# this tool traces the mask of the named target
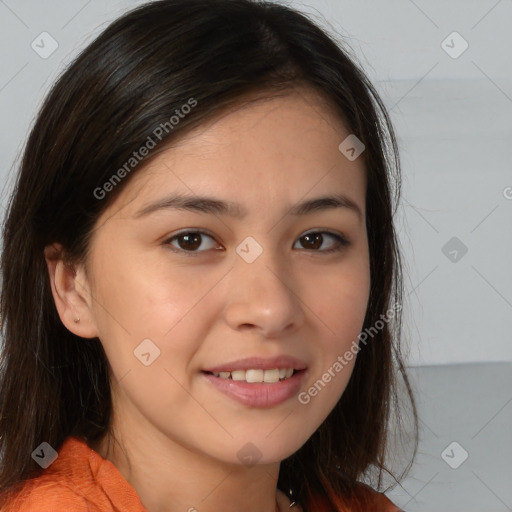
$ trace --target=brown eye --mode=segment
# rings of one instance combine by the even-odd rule
[[[342,236],[338,234],[326,231],[309,232],[296,241],[301,243],[303,249],[313,252],[318,252],[322,254],[340,251],[351,243]],[[211,235],[203,231],[184,231],[166,240],[163,244],[171,246],[172,250],[176,252],[194,256],[209,249],[213,249],[215,245],[198,250],[203,244],[205,237],[211,240],[215,240]],[[334,244],[330,243],[331,247],[326,249],[320,249],[325,243],[326,237],[336,240]]]
[[[333,233],[325,231],[320,231],[316,232],[311,232],[306,234],[302,236],[299,240],[304,248],[318,252],[325,253],[330,253],[343,250],[342,249],[347,246],[350,245],[348,241],[340,235]],[[335,240],[334,247],[322,250],[318,250],[322,245],[325,239],[325,235]]]
[[[201,244],[201,239],[202,235],[195,233],[189,234],[181,235],[177,238],[180,248],[188,250],[196,250]]]
[[[165,244],[172,245],[178,251],[192,253],[198,253],[208,249],[208,248],[198,251],[197,249],[203,245],[204,237],[208,238],[213,239],[210,235],[202,231],[186,231],[188,232],[183,232],[176,235],[166,241]],[[175,240],[178,245],[174,245]]]

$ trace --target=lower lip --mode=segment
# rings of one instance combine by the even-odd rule
[[[306,373],[304,369],[297,372],[291,377],[275,383],[248,383],[245,381],[237,381],[230,379],[223,379],[212,374],[201,373],[218,390],[237,401],[245,405],[253,407],[266,408],[272,407],[283,403],[298,394],[303,382]]]

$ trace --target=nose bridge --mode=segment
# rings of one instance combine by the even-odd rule
[[[240,274],[246,274],[249,280],[257,281],[264,278],[267,288],[269,285],[268,281],[277,281],[276,286],[285,286],[284,281],[286,282],[288,272],[279,247],[271,242],[272,236],[269,232],[264,235],[258,234],[252,236],[248,236],[238,244],[236,248],[235,269]]]
[[[282,258],[277,247],[266,247],[267,242],[260,242],[264,237],[259,237],[260,241],[250,235],[237,246],[235,259],[231,277],[232,281],[228,302],[227,319],[233,329],[242,325],[249,324],[259,328],[268,334],[288,328],[292,324],[298,325],[302,320],[302,308],[291,283],[292,278],[289,265]]]

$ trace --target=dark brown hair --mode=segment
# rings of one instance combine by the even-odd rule
[[[159,150],[216,115],[258,96],[271,97],[303,85],[313,88],[334,107],[347,128],[367,146],[361,157],[367,169],[366,220],[370,255],[371,292],[363,329],[372,328],[395,303],[402,304],[402,279],[400,255],[393,220],[400,194],[400,161],[393,127],[380,97],[352,55],[307,16],[283,5],[253,0],[162,0],[141,5],[113,22],[66,69],[46,97],[28,138],[3,227],[1,326],[4,339],[0,371],[0,491],[4,496],[43,471],[30,455],[43,440],[57,450],[70,434],[94,442],[110,431],[111,405],[108,362],[99,339],[83,340],[63,327],[53,300],[43,249],[54,241],[63,244],[69,263],[86,261],[90,235],[99,216],[121,192],[131,176],[159,151],[153,151],[102,199],[96,193],[173,113],[193,98],[197,105],[163,136]],[[281,463],[278,485],[285,493],[291,488],[306,511],[313,495],[324,495],[338,511],[358,481],[372,468],[378,469],[378,487],[384,472],[392,474],[386,461],[391,418],[399,428],[402,422],[398,381],[404,382],[414,421],[414,455],[400,478],[408,472],[416,453],[418,423],[413,395],[404,366],[401,344],[401,312],[384,325],[359,352],[347,389],[327,419],[297,452]]]

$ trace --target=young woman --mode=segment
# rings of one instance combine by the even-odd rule
[[[378,469],[378,489],[388,466],[389,437],[400,427],[398,379],[405,381],[417,431],[416,409],[402,361],[400,345],[401,276],[398,246],[393,224],[394,203],[399,198],[399,158],[392,126],[382,103],[368,79],[336,42],[304,15],[282,5],[248,0],[164,0],[145,4],[116,20],[67,68],[48,95],[30,134],[3,228],[1,313],[4,340],[0,383],[1,511],[18,511],[281,512],[291,507],[305,512],[398,510],[384,494],[362,482],[372,469]]]

